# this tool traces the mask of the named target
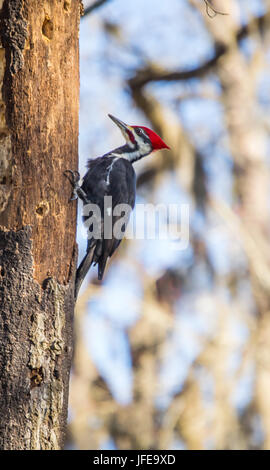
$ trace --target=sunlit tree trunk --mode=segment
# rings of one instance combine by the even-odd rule
[[[77,167],[78,115],[79,80],[78,39],[80,8],[79,0],[67,1],[0,0],[0,33],[1,37],[0,62],[0,295],[0,449],[60,449],[64,443],[67,412],[69,376],[72,352],[73,291],[76,262],[76,205],[68,202],[70,195],[70,186],[63,174],[64,169]]]

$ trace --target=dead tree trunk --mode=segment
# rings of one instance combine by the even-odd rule
[[[78,41],[80,1],[48,0],[0,0],[0,242],[0,449],[58,449],[63,446],[67,413],[68,388],[72,351],[73,290],[76,261],[76,204],[67,202],[70,196],[70,185],[63,175],[66,168],[77,169],[79,76]]]

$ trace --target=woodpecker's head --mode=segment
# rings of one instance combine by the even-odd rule
[[[123,151],[123,157],[128,159],[131,162],[137,161],[139,159],[149,154],[154,151],[162,149],[170,149],[161,138],[154,132],[148,128],[143,126],[131,126],[126,124],[117,118],[109,114],[108,116],[112,119],[115,124],[119,127],[126,141],[126,146],[122,147]]]

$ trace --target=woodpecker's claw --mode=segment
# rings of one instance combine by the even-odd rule
[[[73,191],[70,201],[76,200],[78,197],[77,190],[79,189],[79,185],[78,183],[80,179],[80,175],[78,171],[74,171],[69,169],[67,171],[66,169],[63,173],[67,178],[71,184],[73,189]],[[70,174],[71,176],[71,177],[69,176]]]
[[[67,171],[66,169],[63,173],[68,179],[73,187],[77,184],[80,179],[80,175],[78,171],[73,171],[69,169]],[[68,175],[69,172],[71,175],[71,179]]]
[[[65,175],[70,182],[72,186],[73,190],[72,197],[71,195],[70,201],[76,200],[79,197],[85,204],[89,203],[89,202],[85,193],[82,189],[79,184],[80,177],[80,173],[78,171],[74,171],[69,169],[65,170],[63,174]],[[69,175],[70,173],[71,177]]]

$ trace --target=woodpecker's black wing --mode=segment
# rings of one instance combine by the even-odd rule
[[[131,210],[134,208],[136,191],[136,176],[131,163],[126,159],[116,156],[104,156],[94,160],[90,160],[88,164],[89,169],[83,179],[81,188],[86,195],[89,202],[98,206],[100,211],[101,217],[100,231],[101,237],[96,239],[92,234],[93,226],[89,226],[89,233],[87,253],[84,259],[78,269],[77,275],[78,281],[82,282],[81,278],[85,276],[92,263],[98,263],[98,279],[102,279],[107,260],[114,252],[119,245],[123,237]],[[84,222],[87,224],[89,218],[92,214],[84,213]],[[85,208],[88,206],[84,203]]]

